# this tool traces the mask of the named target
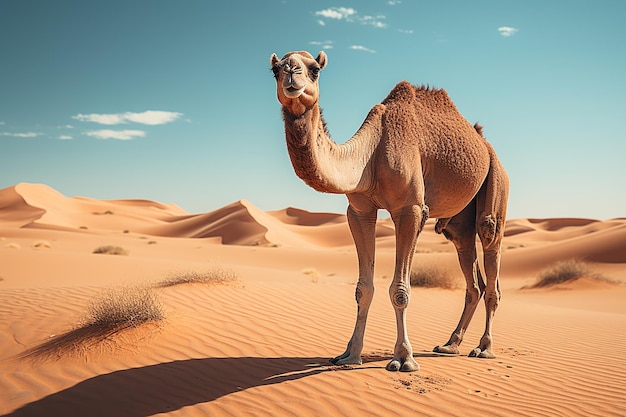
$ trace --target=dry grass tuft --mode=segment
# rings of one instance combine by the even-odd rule
[[[455,289],[459,287],[458,282],[452,273],[446,269],[431,265],[420,265],[412,270],[410,276],[410,282],[411,286],[429,288]]]
[[[49,242],[44,240],[40,240],[33,243],[33,247],[36,248],[51,248],[52,246]]]
[[[23,353],[20,358],[43,359],[59,358],[64,354],[69,354],[82,351],[88,351],[95,346],[111,340],[114,335],[150,323],[157,323],[164,319],[163,307],[157,297],[147,286],[138,287],[110,289],[105,291],[88,305],[86,315],[81,321],[78,327],[63,334],[51,336],[49,340]]]
[[[101,329],[112,330],[136,327],[144,323],[154,321],[158,321],[164,318],[162,305],[154,293],[147,287],[125,288],[105,291],[101,297],[95,300],[89,305],[85,321],[82,327],[93,327]]]
[[[321,278],[321,274],[317,269],[313,268],[306,268],[301,272],[304,274],[310,277],[311,278],[311,282],[316,283],[318,283],[320,278]]]
[[[162,281],[156,284],[156,287],[169,287],[186,284],[206,284],[210,285],[219,284],[225,284],[235,282],[238,278],[237,273],[232,270],[220,267],[216,267],[206,272],[190,271],[179,272],[171,274]]]
[[[581,278],[589,278],[606,282],[612,282],[599,274],[594,273],[588,263],[578,259],[568,259],[570,260],[561,261],[554,264],[541,271],[535,284],[524,288],[543,288],[565,283],[573,282]]]
[[[118,246],[108,245],[104,245],[106,246],[101,246],[97,248],[92,252],[95,254],[101,254],[118,255],[122,255],[126,256],[129,255],[128,251],[122,247]]]

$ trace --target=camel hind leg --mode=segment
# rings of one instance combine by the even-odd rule
[[[485,291],[485,284],[479,268],[476,247],[476,202],[474,198],[462,212],[451,218],[438,220],[436,229],[437,233],[441,233],[454,244],[457,251],[460,266],[466,281],[466,288],[465,305],[459,322],[446,344],[434,348],[434,352],[449,354],[460,354],[459,347],[476,309]]]
[[[495,358],[492,348],[492,331],[493,319],[501,298],[499,275],[501,252],[501,245],[503,236],[509,185],[506,173],[497,159],[492,148],[488,145],[491,158],[490,172],[474,200],[459,214],[451,218],[439,219],[435,227],[436,233],[443,233],[447,239],[453,242],[457,250],[460,265],[467,284],[465,306],[458,325],[445,345],[435,347],[434,352],[450,354],[459,354],[459,347],[481,297],[485,298],[486,318],[485,331],[478,346],[470,352],[470,357]],[[484,254],[484,267],[486,282],[481,274],[477,259],[475,239],[476,233],[480,238]]]
[[[490,216],[486,215],[482,224],[479,224],[478,233],[482,243],[484,252],[483,259],[486,281],[486,285],[484,289],[484,300],[486,312],[486,317],[485,330],[478,346],[470,352],[470,357],[489,358],[495,358],[492,348],[492,328],[494,316],[501,299],[501,293],[499,279],[499,273],[501,257],[501,249],[502,231],[503,227],[498,227]]]
[[[486,180],[476,198],[477,208],[477,215],[476,220],[477,230],[483,249],[484,257],[483,261],[486,281],[484,300],[486,311],[486,317],[485,330],[478,346],[471,352],[470,356],[482,358],[495,358],[492,348],[492,331],[493,319],[501,299],[501,293],[499,279],[501,256],[501,248],[505,225],[509,186],[508,176],[495,155],[493,148],[488,144],[491,158],[491,166]]]

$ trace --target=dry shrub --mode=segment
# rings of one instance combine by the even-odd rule
[[[577,280],[581,278],[589,278],[609,282],[611,281],[598,274],[594,273],[588,263],[578,259],[571,259],[563,261],[559,261],[540,272],[537,282],[528,288],[541,288],[548,287]]]
[[[432,265],[421,265],[411,270],[410,281],[411,286],[429,288],[433,288],[454,289],[458,288],[458,283],[453,274],[449,270]]]
[[[178,285],[199,283],[200,284],[224,284],[236,281],[238,277],[237,273],[232,270],[220,267],[216,267],[206,272],[188,271],[172,273],[162,281],[156,284],[157,287],[169,287]]]
[[[97,248],[92,252],[95,254],[101,254],[118,255],[122,255],[126,256],[129,254],[127,250],[122,247],[118,246],[108,245],[104,245],[106,246],[101,246]]]
[[[86,314],[77,328],[59,335],[55,335],[45,342],[28,350],[18,357],[25,358],[30,358],[35,360],[57,358],[63,355],[83,351],[87,352],[93,347],[111,339],[115,335],[124,331],[137,328],[148,323],[157,323],[164,319],[163,307],[157,297],[148,287],[120,288],[106,290],[96,298],[88,305]]]
[[[321,276],[320,272],[314,268],[307,268],[303,270],[302,269],[302,273],[308,276],[310,276],[311,280],[313,283],[317,283],[319,280]]]
[[[105,291],[102,296],[95,300],[89,305],[86,318],[83,327],[92,327],[109,330],[129,328],[136,327],[147,322],[162,320],[164,318],[162,306],[155,294],[147,287],[142,287],[114,289]]]

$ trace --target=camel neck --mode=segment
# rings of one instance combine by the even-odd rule
[[[369,176],[367,167],[376,146],[375,142],[379,136],[371,133],[371,127],[378,124],[368,122],[372,115],[372,111],[357,133],[344,144],[337,144],[331,139],[324,122],[319,106],[317,104],[307,109],[300,115],[293,115],[283,106],[283,114],[287,146],[292,164],[297,175],[308,185],[320,192],[335,193],[352,193],[369,187]]]

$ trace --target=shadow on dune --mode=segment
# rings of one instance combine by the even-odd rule
[[[6,415],[14,417],[23,416],[115,416],[140,417],[178,410],[184,407],[212,401],[224,396],[251,388],[291,381],[325,372],[330,372],[362,369],[362,367],[341,367],[329,366],[328,358],[272,358],[243,357],[239,358],[211,358],[183,360],[117,371],[93,377],[68,388],[28,404]],[[372,361],[380,358],[368,358]]]

